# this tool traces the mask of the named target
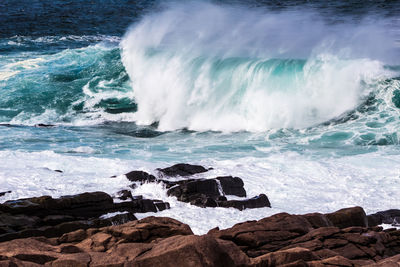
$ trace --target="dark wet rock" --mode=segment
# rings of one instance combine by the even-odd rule
[[[155,176],[154,176],[143,171],[132,171],[130,172],[125,174],[128,180],[134,182],[142,182],[140,183],[149,182],[155,182],[156,180]]]
[[[137,220],[133,213],[127,212],[128,213],[118,214],[116,215],[106,219],[103,220],[108,221],[110,222],[110,225],[118,225],[123,224],[128,222]]]
[[[227,176],[221,177],[214,178],[220,182],[224,194],[229,195],[233,195],[241,197],[246,197],[246,192],[244,188],[244,184],[242,179],[238,177]]]
[[[236,200],[218,201],[218,206],[223,207],[228,207],[226,208],[232,207],[241,210],[246,209],[250,209],[266,207],[271,207],[270,201],[269,201],[268,197],[264,194],[260,194],[260,195],[249,199],[241,200]]]
[[[40,124],[36,124],[35,127],[46,128],[51,128],[56,126],[57,125],[50,124],[38,123]]]
[[[163,174],[167,176],[188,176],[200,173],[207,172],[208,170],[202,166],[198,165],[194,165],[181,163],[179,164],[173,165],[173,166],[161,169],[156,169],[158,170]]]
[[[64,173],[62,172],[64,171],[56,169],[56,170],[53,171],[60,173]]]
[[[174,187],[170,188],[166,193],[170,196],[174,196],[178,198],[178,200],[185,202],[190,202],[204,195],[207,197],[217,197],[221,195],[219,191],[217,181],[210,179],[200,179],[196,180],[184,181]]]
[[[368,224],[370,227],[379,225],[383,223],[388,224],[400,223],[399,216],[400,218],[400,210],[398,209],[389,209],[391,210],[381,211],[367,216],[368,220]]]
[[[223,193],[230,195],[245,196],[246,193],[243,187],[243,181],[237,177],[225,176],[227,177],[219,177],[212,179],[194,179],[175,182],[175,186],[170,187],[167,193],[170,196],[175,196],[180,201],[187,202],[200,207],[216,207],[235,208],[241,210],[251,208],[272,207],[266,195],[264,194],[248,199],[240,200],[227,200]],[[220,190],[219,185],[221,185],[222,193]]]
[[[121,200],[125,200],[129,199],[133,200],[132,192],[129,190],[122,190],[116,193],[116,197]]]
[[[153,200],[153,202],[156,207],[158,211],[162,211],[170,208],[170,204],[168,202],[164,202],[160,200]]]
[[[0,205],[0,242],[20,238],[35,236],[56,237],[68,232],[96,227],[102,227],[116,224],[120,224],[137,219],[132,213],[141,212],[155,212],[169,208],[169,204],[158,200],[143,199],[141,196],[134,197],[129,195],[130,200],[124,202],[114,203],[110,195],[103,192],[93,192],[63,197],[55,199],[49,196],[30,198],[8,201]],[[123,212],[123,213],[107,219],[99,219],[101,215],[115,212]]]
[[[1,197],[12,192],[13,191],[7,191],[3,192],[0,192],[0,197]]]

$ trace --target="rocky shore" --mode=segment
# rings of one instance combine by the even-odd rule
[[[383,229],[381,223],[397,226],[400,221],[400,210],[390,210],[367,215],[361,207],[346,208],[329,214],[316,213],[300,215],[281,213],[256,221],[249,221],[237,224],[227,229],[211,229],[206,235],[194,235],[189,226],[174,219],[163,217],[147,217],[137,221],[135,213],[155,212],[170,208],[169,203],[133,195],[128,188],[112,195],[101,192],[88,192],[81,194],[56,198],[46,196],[6,201],[0,205],[0,266],[208,266],[400,266],[400,231],[395,228]],[[211,207],[235,208],[241,210],[249,208],[270,207],[271,203],[265,193],[248,199],[242,179],[237,177],[225,176],[205,179],[195,175],[209,170],[201,166],[185,164],[178,164],[164,169],[158,169],[157,176],[141,171],[133,171],[125,174],[134,187],[142,183],[163,183],[169,195],[174,196],[179,200],[204,208]],[[228,200],[229,194],[243,199]]]

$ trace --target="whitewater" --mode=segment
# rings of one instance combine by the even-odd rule
[[[112,16],[97,33],[87,24],[80,22],[81,32],[68,32],[68,28],[39,29],[32,35],[21,30],[0,36],[0,160],[0,191],[13,191],[1,197],[0,201],[42,195],[58,196],[89,191],[102,191],[113,194],[130,186],[123,174],[133,170],[143,170],[158,176],[156,169],[180,162],[199,164],[214,169],[196,178],[212,178],[221,174],[242,177],[248,196],[266,193],[273,207],[243,211],[219,208],[199,208],[167,196],[162,184],[145,184],[131,190],[134,194],[170,202],[171,209],[153,214],[135,214],[139,217],[151,215],[172,217],[189,224],[195,233],[204,233],[214,227],[225,228],[242,221],[262,218],[277,213],[331,212],[344,207],[361,206],[369,213],[400,207],[400,170],[399,130],[400,124],[400,49],[399,16],[390,12],[399,8],[394,4],[379,10],[373,5],[362,14],[341,11],[342,5],[326,7],[289,4],[279,8],[250,1],[228,4],[222,1],[154,2],[139,1],[141,7],[121,6],[130,11],[119,21]],[[79,13],[78,19],[86,21]]]

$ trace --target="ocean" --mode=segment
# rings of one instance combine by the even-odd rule
[[[280,212],[296,213],[327,212],[358,205],[369,213],[400,207],[400,1],[310,1],[302,0],[280,1],[209,1],[51,0],[2,0],[0,6],[0,190],[13,192],[0,197],[0,201],[42,195],[58,196],[94,191],[103,191],[111,194],[128,187],[129,183],[123,174],[133,170],[143,170],[157,175],[156,168],[169,166],[180,162],[203,165],[214,169],[197,178],[230,175],[242,177],[249,198],[265,192],[273,207],[243,211],[219,208],[199,208],[167,196],[162,184],[145,184],[132,190],[134,194],[171,202],[171,209],[156,213],[136,214],[140,218],[151,215],[172,217],[189,224],[195,233],[204,233],[214,227],[227,228],[238,222],[262,218]]]

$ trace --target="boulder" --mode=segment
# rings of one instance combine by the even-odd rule
[[[207,172],[208,170],[202,166],[198,165],[194,165],[188,164],[180,163],[166,168],[160,169],[160,168],[156,170],[160,171],[163,175],[174,177],[172,176],[190,176],[195,174]]]
[[[202,236],[197,236],[191,235],[189,236],[176,236],[167,238],[154,245],[152,249],[135,258],[131,265],[136,266],[159,266],[165,267],[169,266],[173,267],[178,266],[224,266],[228,267],[233,266],[246,266],[251,262],[234,244],[220,243],[214,237],[206,235]]]
[[[138,182],[142,183],[147,182],[155,182],[156,180],[155,176],[154,176],[143,171],[132,171],[130,172],[125,174],[128,180],[134,182]]]
[[[354,207],[352,208],[347,208],[339,210],[335,212],[331,213],[325,215],[328,219],[333,225],[340,228],[344,228],[354,226],[368,227],[368,222],[367,217],[362,207]]]

